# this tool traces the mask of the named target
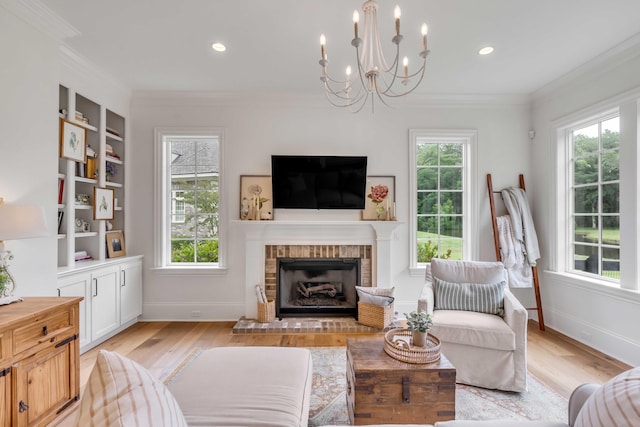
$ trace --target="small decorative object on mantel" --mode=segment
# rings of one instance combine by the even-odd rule
[[[429,331],[433,325],[432,316],[421,310],[419,311],[414,311],[409,314],[405,313],[405,318],[406,316],[408,330],[412,332],[412,345],[418,347],[424,347],[427,342],[427,336]]]
[[[396,221],[395,202],[395,176],[367,176],[367,186],[369,189],[367,196],[368,201],[365,205],[365,209],[362,212],[362,220],[391,221]]]
[[[241,220],[273,220],[272,209],[272,195],[271,176],[260,176],[240,175],[240,187],[241,191],[240,198],[240,209],[239,216]]]

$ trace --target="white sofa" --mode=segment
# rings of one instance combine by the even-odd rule
[[[291,427],[307,427],[308,421],[312,379],[312,359],[309,349],[281,347],[222,347],[205,350],[186,363],[166,386],[140,365],[114,352],[101,350],[82,397],[77,426],[141,427],[232,426]]]
[[[456,378],[457,382],[485,388],[519,392],[526,391],[526,379],[527,365],[526,356],[527,334],[527,311],[506,286],[507,276],[503,264],[498,262],[452,261],[433,258],[427,269],[424,287],[418,301],[418,309],[432,314],[434,323],[431,333],[441,340],[441,350],[456,368]],[[473,311],[459,310],[439,310],[434,291],[433,277],[452,283],[487,284],[496,284],[504,281],[504,316]]]

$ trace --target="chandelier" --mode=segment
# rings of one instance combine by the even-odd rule
[[[359,38],[359,27],[360,15],[356,9],[353,14],[354,37],[350,44],[356,48],[357,77],[352,78],[352,67],[346,67],[346,80],[337,80],[330,77],[327,69],[328,61],[326,51],[326,38],[323,33],[320,38],[321,50],[321,58],[319,62],[322,68],[321,80],[324,85],[325,95],[331,104],[338,107],[347,107],[354,112],[359,112],[371,98],[372,113],[374,109],[374,101],[376,97],[385,105],[389,106],[387,99],[402,97],[414,91],[423,79],[428,52],[427,47],[427,26],[424,22],[421,29],[422,39],[422,49],[419,53],[421,60],[421,67],[416,71],[409,75],[409,64],[406,55],[402,61],[402,68],[400,68],[400,44],[403,38],[400,32],[400,20],[401,12],[399,6],[395,6],[394,14],[395,18],[395,35],[391,41],[396,45],[394,61],[389,65],[384,56],[378,30],[377,9],[377,2],[373,0],[366,0],[362,7],[364,15],[363,38]]]

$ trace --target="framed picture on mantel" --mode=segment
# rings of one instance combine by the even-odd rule
[[[273,220],[272,195],[272,183],[270,175],[240,175],[240,220]]]
[[[395,176],[367,176],[366,187],[366,193],[365,208],[362,212],[362,220],[382,220],[384,221],[395,220],[396,216]]]

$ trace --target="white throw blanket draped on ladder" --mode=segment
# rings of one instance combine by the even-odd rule
[[[509,276],[509,286],[513,288],[522,287],[531,287],[533,283],[533,275],[531,269],[540,257],[537,235],[527,200],[525,191],[519,188],[511,188],[501,190],[502,197],[509,215],[496,218],[502,259]]]

